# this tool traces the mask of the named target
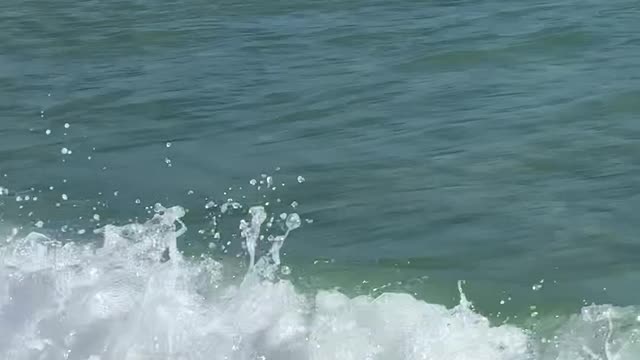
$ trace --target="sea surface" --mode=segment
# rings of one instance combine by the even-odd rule
[[[640,360],[640,3],[629,0],[395,0],[292,0],[70,1],[3,0],[0,9],[0,358],[10,360],[209,360]]]

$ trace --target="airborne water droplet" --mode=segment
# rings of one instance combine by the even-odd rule
[[[301,223],[301,221],[299,215],[295,213],[292,213],[287,217],[286,222],[287,227],[290,231],[296,229],[300,227]]]
[[[209,209],[215,207],[216,205],[216,203],[212,201],[209,201],[209,202],[205,204],[205,209]]]
[[[297,180],[299,183],[303,183],[307,180],[302,176],[298,176],[297,179]]]
[[[63,194],[62,193],[61,198],[66,201],[67,199],[68,201],[68,197],[67,194]]]

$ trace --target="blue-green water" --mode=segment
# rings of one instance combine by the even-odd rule
[[[631,0],[549,1],[241,1],[72,1],[45,2],[8,0],[0,4],[0,229],[8,241],[1,247],[4,267],[0,269],[0,352],[6,359],[139,359],[143,352],[155,359],[637,359],[640,247],[636,214],[640,208],[640,37],[640,6]],[[187,232],[178,238],[179,257],[215,274],[215,289],[225,289],[224,300],[204,298],[181,277],[196,276],[180,267],[172,288],[156,299],[150,293],[153,277],[166,271],[162,261],[138,264],[138,253],[84,253],[87,243],[106,250],[111,235],[94,234],[94,228],[147,221],[154,202],[185,207]],[[281,213],[298,212],[302,226],[289,234],[281,250],[286,271],[280,283],[240,286],[240,295],[226,294],[249,264],[237,224],[257,204],[278,219]],[[466,280],[463,290],[476,309],[435,316],[437,304],[453,306],[459,303],[458,280]],[[409,294],[418,300],[390,297],[369,305],[332,297],[366,295],[374,297],[386,292]],[[487,330],[465,316],[481,316],[515,328]],[[75,242],[62,256],[46,241]],[[439,321],[447,322],[456,336],[440,339]],[[243,206],[222,215],[221,207],[230,198]],[[136,232],[123,236],[134,245],[147,238]],[[258,258],[264,257],[271,242],[259,239]],[[143,283],[130,288],[119,283],[133,275]],[[176,315],[170,322],[156,313],[160,307]],[[53,304],[24,301],[42,296],[56,299]],[[330,331],[317,324],[335,315]],[[277,224],[266,233],[282,234],[286,228]],[[77,312],[86,320],[71,320],[68,314]],[[145,308],[143,320],[129,318]],[[100,295],[100,307],[86,299]],[[217,274],[224,267],[238,276]],[[302,312],[305,320],[286,322]],[[383,332],[405,333],[401,340]],[[267,306],[274,298],[288,301]],[[402,316],[389,309],[406,308]],[[62,328],[57,337],[46,332]],[[105,291],[115,303],[102,299]]]

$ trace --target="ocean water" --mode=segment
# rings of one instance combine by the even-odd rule
[[[640,6],[632,0],[476,1],[291,1],[43,1],[7,0],[0,5],[0,359],[12,360],[132,360],[136,359],[293,360],[627,360],[640,358],[640,245],[637,214],[640,210]]]

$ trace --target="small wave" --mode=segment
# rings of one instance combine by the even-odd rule
[[[634,308],[603,306],[585,307],[581,313],[562,319],[549,319],[547,331],[538,333],[508,324],[495,326],[485,317],[475,311],[460,287],[460,304],[452,308],[419,300],[408,294],[386,293],[378,297],[362,296],[351,298],[337,291],[320,290],[313,294],[299,292],[292,283],[277,276],[287,268],[280,264],[279,251],[289,233],[301,225],[296,213],[282,218],[284,235],[261,237],[261,228],[268,217],[263,207],[251,207],[239,228],[252,261],[247,275],[237,280],[227,274],[226,266],[208,257],[186,259],[177,249],[176,240],[187,231],[181,219],[185,212],[181,207],[165,208],[157,204],[155,216],[145,223],[120,226],[109,225],[101,229],[102,243],[63,243],[36,232],[20,238],[14,233],[0,248],[0,358],[16,360],[28,359],[109,360],[159,359],[314,360],[395,360],[400,359],[503,360],[545,359],[566,360],[612,360],[637,359],[640,353],[638,311]],[[261,242],[270,243],[271,248],[253,260]]]

